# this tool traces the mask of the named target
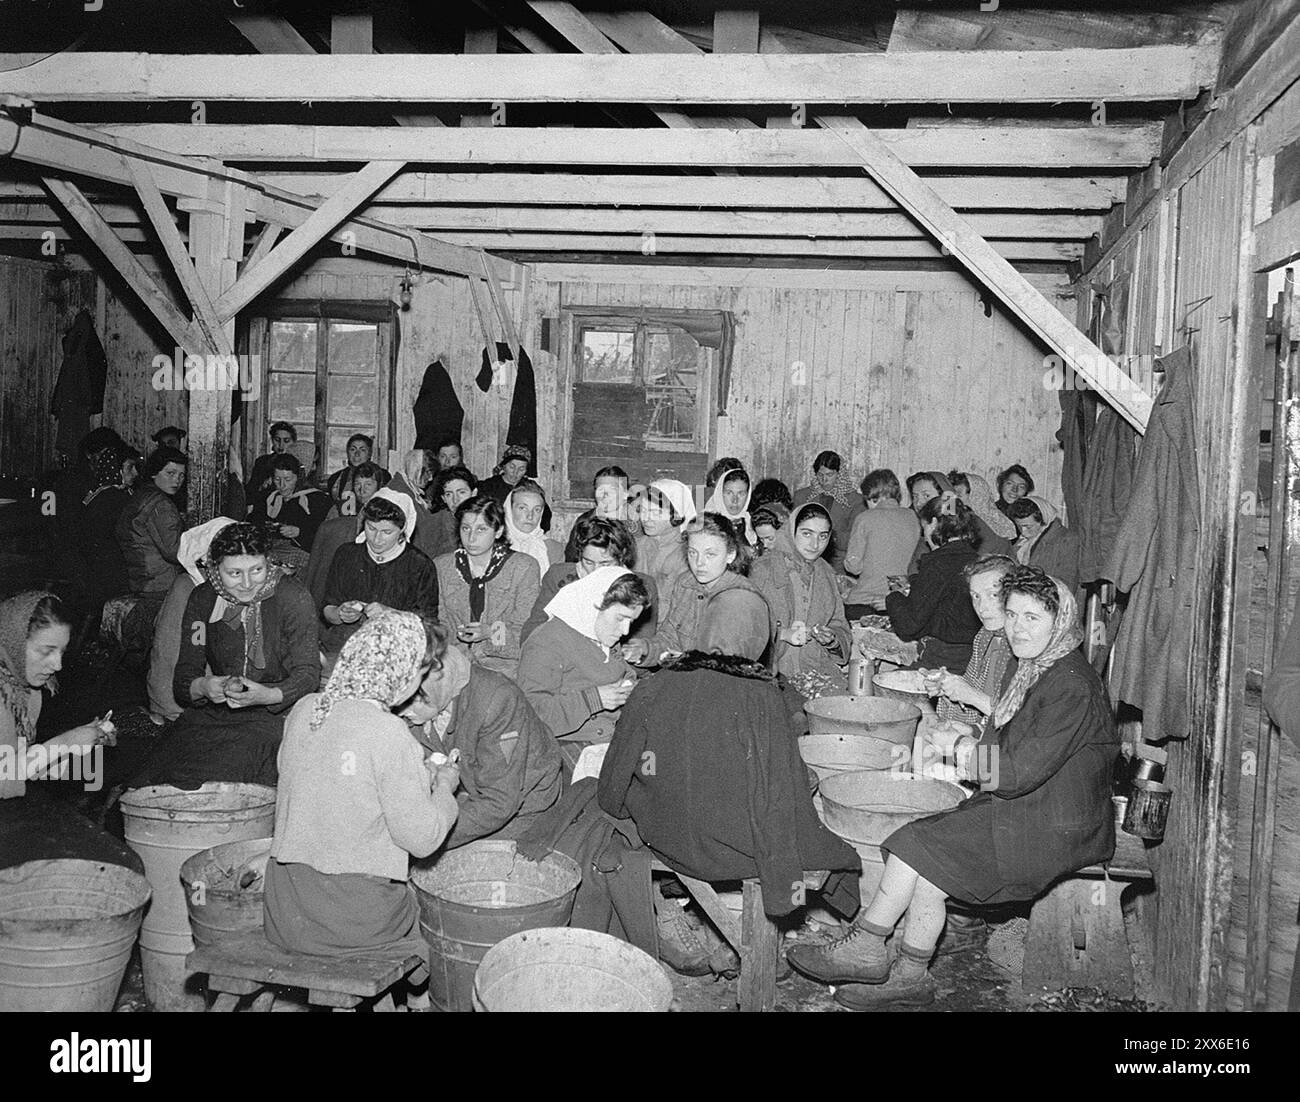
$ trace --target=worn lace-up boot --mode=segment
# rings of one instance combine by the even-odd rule
[[[890,966],[886,940],[892,931],[865,921],[857,921],[842,936],[822,945],[799,945],[789,948],[786,955],[791,965],[806,976],[826,984],[856,983],[863,984],[882,984],[889,975]]]
[[[850,983],[836,989],[833,996],[836,1003],[856,1011],[874,1011],[903,1006],[924,1006],[933,1002],[936,995],[936,985],[930,974],[928,964],[933,950],[918,950],[903,942],[890,967],[887,981],[883,983]]]

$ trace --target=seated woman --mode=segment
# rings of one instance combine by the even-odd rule
[[[616,519],[592,517],[579,520],[575,525],[573,538],[577,541],[580,556],[576,562],[567,562],[554,564],[543,577],[538,598],[528,619],[521,631],[521,640],[526,642],[530,634],[547,620],[546,607],[562,587],[579,578],[585,577],[600,567],[616,565],[631,571],[635,563],[635,547],[625,525]],[[649,595],[649,601],[640,617],[635,621],[627,643],[623,645],[624,657],[631,661],[640,661],[649,653],[649,643],[657,628],[657,587],[647,574],[638,574]]]
[[[320,665],[315,608],[305,587],[269,559],[270,541],[264,530],[248,523],[233,523],[221,529],[211,540],[202,568],[206,581],[194,589],[186,603],[173,681],[174,697],[185,710],[158,744],[143,772],[132,781],[131,788],[161,783],[191,790],[211,780],[276,785],[276,756],[288,710],[319,685]]]
[[[363,527],[353,543],[340,548],[335,554],[327,578],[321,616],[328,625],[321,634],[321,650],[330,665],[361,622],[390,609],[414,612],[437,619],[439,603],[439,576],[434,564],[420,551],[409,543],[415,524],[415,508],[409,497],[386,488],[377,490],[361,511]]]
[[[86,579],[89,608],[100,608],[107,599],[129,592],[125,560],[116,536],[117,521],[131,500],[128,466],[134,459],[125,447],[107,448],[90,457],[90,470],[94,485],[81,502],[80,525],[73,542],[82,564],[81,576]]]
[[[749,577],[768,604],[773,625],[776,669],[807,697],[845,690],[847,684],[839,667],[850,655],[852,638],[831,564],[822,557],[832,538],[832,518],[822,504],[812,503],[798,507],[789,523],[778,532],[773,547],[756,561]]]
[[[434,662],[411,703],[401,713],[414,735],[427,749],[447,756],[458,750],[461,786],[457,799],[460,814],[445,844],[449,850],[483,838],[516,839],[529,831],[538,818],[554,806],[563,789],[563,768],[559,746],[549,728],[539,719],[515,681],[474,663],[459,649],[447,646],[447,633],[439,626],[433,626]]]
[[[1012,541],[1016,535],[1015,523],[998,509],[992,490],[986,480],[979,475],[954,470],[949,472],[947,477],[954,491],[973,512],[982,524],[981,533],[986,528],[994,540]],[[1007,554],[1006,550],[994,542],[981,547],[988,554]]]
[[[864,508],[863,498],[859,490],[860,483],[850,474],[838,453],[829,450],[818,453],[813,464],[813,483],[794,492],[794,509],[804,504],[817,503],[826,509],[832,523],[832,537],[826,552],[827,560],[836,571],[842,572],[854,519]]]
[[[971,645],[980,626],[971,604],[963,568],[975,559],[974,528],[970,511],[960,502],[950,498],[932,498],[919,511],[923,537],[931,550],[921,558],[917,571],[904,586],[893,580],[885,603],[893,631],[904,641],[920,640],[917,666],[965,669],[971,657]]]
[[[1078,648],[1083,639],[1073,595],[1066,585],[1033,568],[1019,567],[1003,577],[1006,634],[1019,666],[992,712],[997,751],[989,769],[975,762],[976,739],[953,735],[946,747],[966,776],[980,783],[981,791],[952,810],[920,819],[895,831],[880,846],[888,857],[877,893],[844,936],[822,947],[802,946],[789,950],[789,961],[803,973],[826,984],[840,984],[835,1001],[857,1010],[930,1003],[936,991],[927,966],[945,922],[945,898],[984,905],[1033,900],[1063,875],[1111,856],[1115,843],[1111,783],[1120,741],[1104,685]],[[907,915],[896,956],[885,945],[902,915]]]
[[[659,629],[650,643],[649,664],[658,664],[666,654],[686,652],[697,648],[699,625],[710,600],[720,593],[736,588],[760,591],[745,575],[749,567],[749,551],[728,520],[719,514],[707,512],[686,524],[683,535],[688,567],[671,584],[660,616]]]
[[[1017,564],[1006,556],[985,556],[971,562],[962,570],[969,586],[972,605],[982,625],[973,642],[971,659],[962,675],[945,670],[939,682],[941,700],[936,708],[939,722],[954,720],[970,724],[980,733],[987,733],[994,705],[1014,673],[1016,664],[1004,631],[1005,623],[1002,589],[1003,579]]]
[[[353,480],[354,493],[336,506],[331,514],[319,527],[313,542],[304,579],[319,608],[323,604],[324,592],[330,566],[338,549],[353,542],[362,529],[363,522],[361,511],[365,505],[384,484],[386,472],[372,463],[363,463],[357,469]]]
[[[580,548],[577,539],[578,525],[584,521],[599,517],[630,525],[629,500],[630,479],[626,471],[617,465],[610,465],[597,470],[593,480],[593,495],[595,507],[580,514],[572,526],[564,548],[564,560],[571,563],[579,561]]]
[[[35,860],[70,858],[105,862],[145,871],[137,854],[80,814],[70,802],[59,798],[48,782],[69,774],[90,792],[103,785],[101,745],[111,740],[114,728],[106,719],[79,726],[39,743],[36,730],[43,700],[42,691],[57,692],[57,675],[71,637],[71,619],[60,599],[49,592],[30,591],[0,601],[0,870]]]
[[[538,580],[554,565],[564,561],[563,548],[561,541],[547,537],[542,527],[542,519],[547,507],[545,493],[539,484],[529,479],[524,479],[510,491],[506,498],[504,512],[508,540],[512,550],[530,557],[538,564]]]
[[[636,560],[643,572],[653,580],[659,594],[666,595],[677,576],[687,568],[681,529],[683,524],[695,519],[696,511],[689,489],[680,481],[665,479],[652,482],[638,502],[637,512],[642,534],[636,538]]]
[[[780,502],[773,501],[755,509],[752,514],[755,533],[758,539],[755,549],[756,555],[761,557],[774,546],[779,531],[790,521],[790,509]]]
[[[1022,464],[1014,464],[999,473],[996,480],[997,492],[996,508],[1009,517],[1009,508],[1015,501],[1034,493],[1035,483],[1027,470]]]
[[[751,479],[744,467],[735,467],[722,474],[711,496],[705,504],[704,511],[722,515],[733,526],[738,536],[751,546],[757,543],[748,509],[751,492]]]
[[[350,495],[355,498],[355,480],[361,465],[372,461],[373,439],[365,434],[356,433],[351,436],[346,444],[347,465],[329,476],[325,489],[332,500],[338,503],[346,501]],[[383,474],[383,483],[386,484],[390,476],[388,471],[380,467]]]
[[[275,421],[268,428],[271,451],[258,456],[255,460],[246,484],[246,499],[252,502],[263,496],[271,489],[273,474],[272,464],[276,456],[290,453],[291,447],[297,443],[298,437],[296,427],[287,421]]]
[[[915,548],[920,539],[920,525],[913,510],[901,507],[901,488],[895,473],[888,469],[877,469],[868,473],[861,486],[867,508],[853,520],[843,567],[854,579],[846,598],[846,617],[855,621],[863,616],[882,614],[889,589],[889,576],[906,575]]]
[[[501,460],[491,476],[479,482],[475,493],[493,498],[504,508],[508,494],[527,477],[529,469],[533,462],[532,450],[525,445],[511,444],[506,447]],[[544,504],[541,526],[544,531],[549,531],[552,520],[549,504]]]
[[[303,697],[289,715],[280,752],[274,838],[265,878],[264,931],[269,942],[291,952],[329,956],[426,949],[418,931],[418,908],[409,880],[409,859],[429,856],[440,846],[457,818],[458,769],[454,763],[426,766],[424,750],[394,711],[411,699],[434,660],[436,646],[419,615],[388,611],[371,618],[348,640],[322,692]]]
[[[1016,524],[1019,536],[1014,546],[1014,553],[1018,563],[1035,566],[1059,578],[1077,592],[1079,585],[1079,565],[1080,543],[1078,534],[1061,524],[1056,509],[1044,499],[1036,496],[1029,496],[1017,500],[1008,507],[1007,514]]]
[[[184,628],[184,613],[191,593],[206,580],[201,569],[212,540],[218,532],[235,522],[224,516],[184,531],[179,539],[178,560],[184,571],[176,577],[155,622],[152,646],[150,650],[147,683],[150,719],[159,727],[180,717],[183,709],[176,701],[173,689],[174,674]]]
[[[296,456],[286,453],[273,456],[271,461],[272,483],[269,490],[254,496],[250,504],[248,520],[274,532],[272,552],[277,555],[283,554],[286,561],[296,566],[305,567],[319,528],[332,508],[331,498],[320,490],[304,485],[302,467]]]
[[[521,652],[517,681],[537,714],[562,744],[561,749],[571,766],[576,764],[584,744],[609,742],[619,707],[627,700],[637,680],[622,655],[619,644],[650,599],[641,579],[621,566],[603,566],[562,588],[546,607],[549,620],[530,635]]]
[[[137,608],[141,625],[151,631],[153,621],[180,567],[176,559],[182,525],[181,514],[175,503],[175,497],[185,479],[187,459],[183,453],[167,447],[159,447],[148,457],[143,470],[143,488],[138,488],[119,515],[115,528],[115,535],[125,561],[129,591],[138,597]]]
[[[540,580],[535,559],[511,550],[507,541],[505,516],[501,506],[493,499],[480,494],[462,503],[456,510],[460,547],[436,560],[442,624],[452,633],[458,647],[477,663],[514,678],[520,656],[520,633],[539,592]]]
[[[455,513],[457,508],[476,494],[478,483],[473,473],[463,466],[453,466],[439,471],[430,486],[430,496],[434,510],[430,518],[430,525],[432,532],[432,544],[435,549],[434,558],[454,551],[458,545],[458,533]]]

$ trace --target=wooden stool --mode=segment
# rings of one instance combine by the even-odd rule
[[[1032,905],[1025,945],[1022,988],[1026,995],[1072,987],[1097,987],[1121,999],[1134,997],[1132,960],[1120,902],[1123,886],[1113,881],[1153,880],[1153,876],[1141,839],[1117,830],[1116,852],[1109,864],[1084,867],[1058,883]]]
[[[243,996],[254,995],[251,1011],[270,1012],[276,994],[270,988],[277,986],[305,989],[312,1005],[327,1006],[339,1011],[355,1011],[365,1002],[375,1012],[395,1012],[393,988],[405,978],[415,985],[428,977],[425,955],[407,950],[389,955],[337,958],[290,953],[271,945],[260,929],[190,952],[185,963],[189,970],[208,974],[208,988],[217,994],[211,1012],[234,1012]]]
[[[738,1008],[743,1012],[766,1012],[774,1009],[776,1000],[776,973],[779,956],[780,936],[777,927],[764,911],[760,883],[756,878],[742,881],[742,916],[738,927],[732,912],[722,903],[711,883],[685,875],[655,859],[650,867],[652,871],[669,872],[678,877],[724,938],[738,954],[741,962],[737,993]],[[804,872],[804,886],[810,890],[820,889],[829,875],[827,871]]]

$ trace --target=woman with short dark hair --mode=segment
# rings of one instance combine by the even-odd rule
[[[460,547],[436,560],[441,618],[459,646],[472,660],[513,678],[519,663],[521,632],[539,592],[540,578],[535,560],[510,548],[504,511],[494,498],[481,494],[462,503],[456,511]]]
[[[907,574],[915,548],[920,539],[920,526],[914,512],[901,506],[901,488],[896,474],[890,469],[877,469],[868,473],[861,486],[866,509],[854,518],[843,565],[845,572],[856,578],[845,599],[847,618],[854,621],[865,615],[882,614],[889,590],[889,577]]]
[[[937,712],[940,721],[955,720],[970,724],[981,732],[987,732],[993,707],[1015,670],[1015,663],[1004,631],[1005,617],[1002,584],[1006,576],[1017,567],[1013,559],[997,555],[981,557],[967,564],[963,571],[969,587],[972,605],[981,625],[972,645],[972,656],[963,674],[944,670],[940,682],[940,697]]]
[[[797,490],[794,496],[794,509],[809,503],[816,503],[826,509],[832,523],[832,536],[825,553],[827,560],[836,571],[843,572],[853,524],[857,516],[863,512],[864,506],[857,481],[852,475],[838,453],[827,450],[819,453],[813,463],[814,482]]]
[[[1051,504],[1041,497],[1031,496],[1016,500],[1008,506],[1007,515],[1016,525],[1019,535],[1014,547],[1014,554],[1019,563],[1038,567],[1063,581],[1074,591],[1079,588],[1079,565],[1080,543],[1078,534],[1062,525],[1056,510]]]
[[[1035,488],[1034,481],[1025,467],[1020,464],[1013,464],[998,474],[996,479],[997,495],[996,507],[1003,513],[1009,515],[1008,510],[1012,503],[1033,493]]]
[[[356,433],[349,437],[346,447],[347,465],[330,475],[326,485],[326,491],[335,502],[341,502],[350,494],[355,497],[355,480],[357,476],[357,470],[361,465],[372,461],[374,442],[372,437],[362,433]],[[385,469],[385,484],[388,479],[388,473]]]
[[[305,567],[318,530],[332,507],[331,497],[321,491],[306,485],[301,463],[292,453],[273,455],[270,463],[271,485],[269,490],[255,496],[247,519],[252,523],[264,526],[273,534],[273,553],[285,553],[285,559],[296,567]]]
[[[621,466],[609,465],[598,469],[593,478],[593,495],[595,506],[579,515],[572,528],[564,548],[564,561],[572,563],[577,561],[579,549],[576,539],[577,527],[581,522],[597,517],[614,520],[626,524],[631,524],[629,509],[629,476]]]
[[[433,534],[434,559],[440,556],[454,551],[458,544],[458,537],[455,513],[460,504],[476,495],[479,483],[475,475],[463,465],[440,469],[430,484],[429,495],[433,512],[430,522]]]
[[[917,666],[965,669],[971,657],[971,646],[980,624],[972,608],[963,568],[975,558],[975,528],[971,513],[961,502],[950,496],[929,499],[917,513],[929,552],[921,557],[916,574],[910,576],[906,585],[892,581],[885,605],[894,632],[903,640],[920,642]]]
[[[651,483],[637,503],[637,513],[642,533],[636,540],[636,559],[642,571],[652,578],[658,592],[666,597],[674,581],[687,567],[682,536],[682,526],[696,517],[696,510],[689,488],[678,480],[662,479]]]
[[[1079,649],[1083,637],[1074,596],[1068,586],[1036,569],[1020,567],[1003,576],[1005,631],[1018,668],[992,709],[994,755],[980,756],[977,740],[959,726],[941,725],[929,734],[937,748],[956,759],[960,773],[980,784],[980,792],[950,810],[920,819],[897,830],[880,844],[887,858],[879,889],[843,936],[822,946],[793,947],[788,954],[792,966],[820,982],[839,985],[835,1001],[859,1011],[930,1003],[936,990],[927,968],[946,919],[945,900],[950,897],[978,906],[1033,900],[1064,874],[1110,858],[1116,846],[1110,784],[1120,741],[1104,685]],[[896,923],[906,914],[902,935],[894,936]]]
[[[144,488],[133,496],[120,513],[115,530],[125,561],[130,591],[134,594],[156,598],[159,607],[179,568],[177,553],[182,526],[181,514],[173,499],[185,480],[188,459],[183,453],[166,446],[159,446],[147,459],[142,473]]]

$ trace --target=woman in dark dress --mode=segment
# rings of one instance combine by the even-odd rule
[[[363,527],[353,543],[337,549],[329,570],[321,614],[328,626],[321,632],[321,647],[328,668],[360,624],[388,609],[421,613],[436,621],[438,612],[438,572],[426,555],[410,543],[416,524],[414,503],[409,496],[386,488],[378,490],[362,510]]]
[[[315,609],[307,589],[269,560],[270,540],[263,529],[245,522],[223,527],[213,538],[202,566],[206,581],[194,589],[187,602],[173,681],[175,700],[185,709],[131,788],[162,783],[189,790],[211,780],[276,785],[276,756],[287,713],[300,698],[316,690],[321,677]]]
[[[1004,576],[1005,632],[1019,666],[992,713],[996,744],[981,752],[974,737],[943,726],[931,734],[938,748],[955,757],[961,774],[980,783],[980,792],[953,809],[915,821],[892,833],[880,846],[888,856],[878,891],[845,936],[824,946],[792,948],[788,958],[797,969],[824,983],[843,984],[834,997],[843,1005],[862,1010],[932,1002],[935,988],[927,968],[945,921],[945,899],[951,897],[972,904],[994,904],[1035,899],[1062,875],[1112,856],[1115,842],[1110,780],[1120,741],[1104,686],[1078,648],[1083,638],[1071,589],[1036,568],[1019,567]],[[904,913],[907,917],[897,956],[891,961],[885,942]]]
[[[269,489],[253,496],[248,521],[274,531],[273,552],[285,552],[295,565],[305,566],[318,530],[332,508],[331,498],[323,492],[304,484],[301,464],[294,455],[287,453],[273,456],[271,463],[271,485]]]
[[[76,548],[85,564],[85,578],[92,608],[97,607],[109,598],[126,593],[128,589],[125,559],[116,537],[116,524],[124,509],[131,500],[131,493],[125,484],[127,449],[109,448],[91,457],[90,468],[94,485],[82,502],[82,530],[78,535]]]

